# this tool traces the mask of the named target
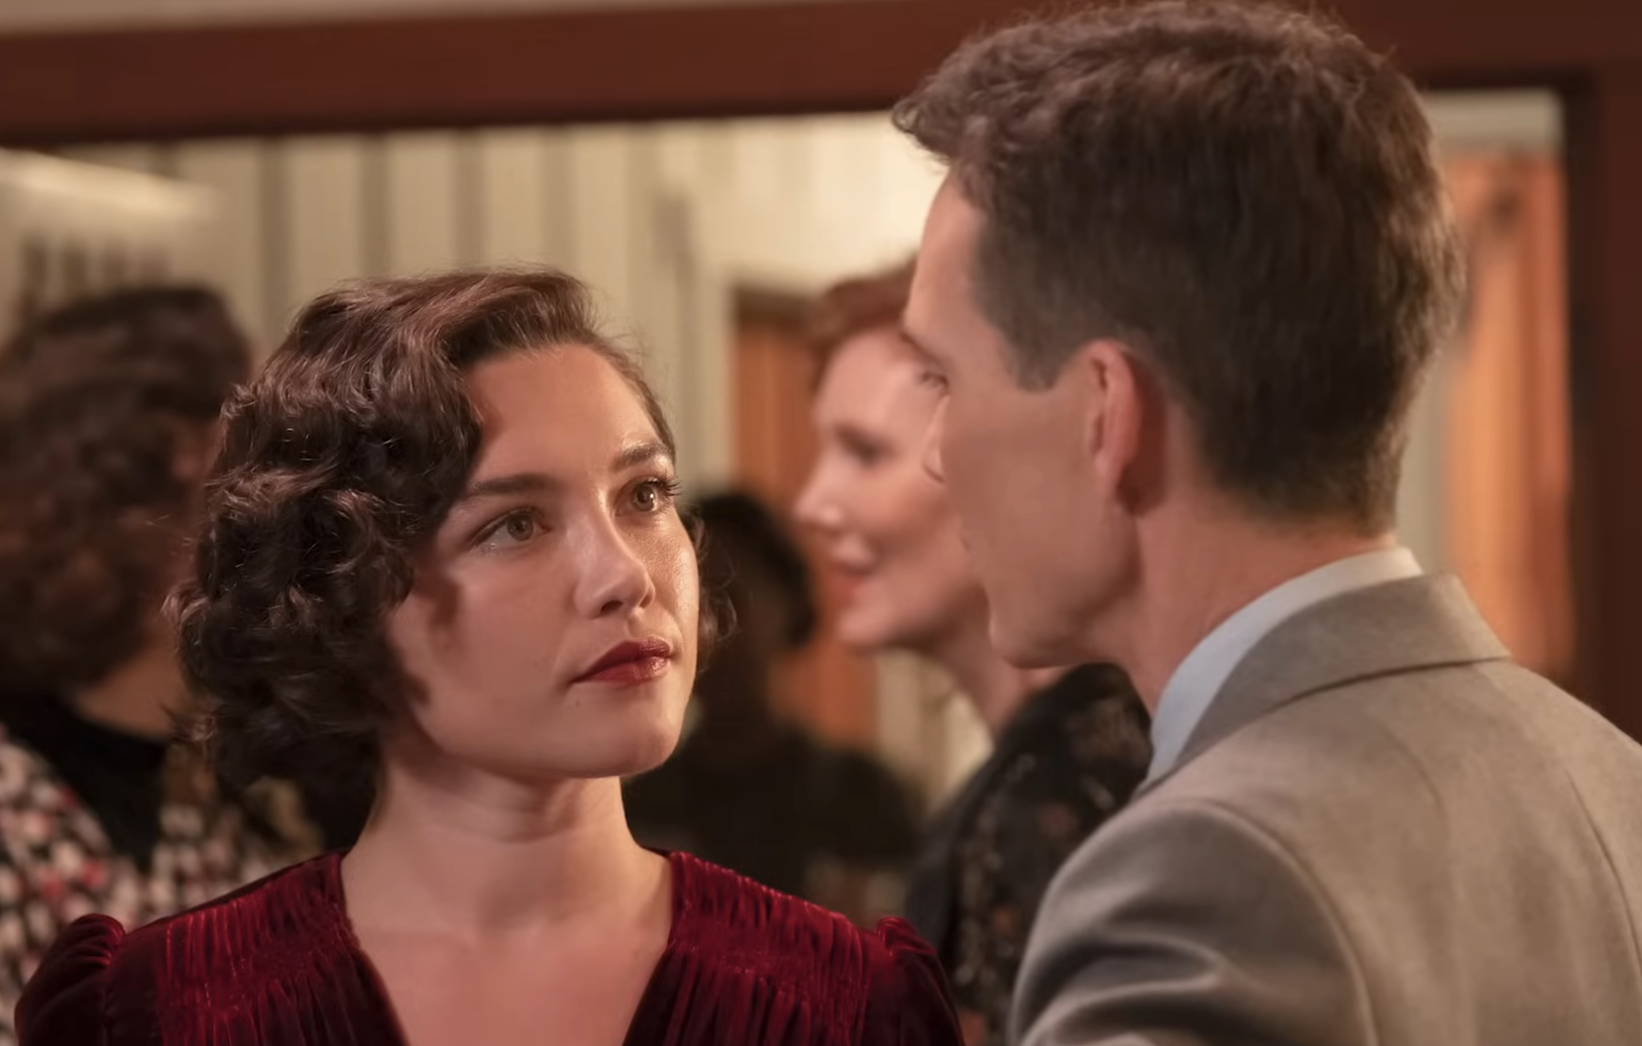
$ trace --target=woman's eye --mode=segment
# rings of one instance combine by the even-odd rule
[[[525,512],[514,512],[503,518],[484,535],[482,543],[491,546],[505,546],[525,543],[538,536],[541,530],[540,524],[532,514]]]
[[[879,464],[884,455],[879,447],[865,445],[854,445],[849,448],[849,452],[858,465],[869,468]]]
[[[634,506],[642,512],[650,513],[662,511],[673,503],[679,491],[676,481],[658,478],[642,481],[633,488],[632,497]]]
[[[882,444],[858,434],[850,433],[840,439],[839,444],[844,454],[855,464],[864,468],[870,468],[880,463],[886,456],[886,448]]]

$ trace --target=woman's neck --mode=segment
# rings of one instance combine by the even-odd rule
[[[658,902],[669,886],[666,860],[639,847],[627,828],[618,779],[566,780],[547,785],[532,785],[469,771],[432,771],[400,764],[390,755],[386,760],[375,808],[358,842],[342,862],[350,918],[362,933],[396,930],[413,921],[421,931],[474,943],[555,933],[575,924]]]
[[[152,643],[96,683],[67,695],[68,705],[84,720],[127,733],[157,740],[168,740],[176,732],[171,713],[185,704],[185,692],[174,652],[169,643]]]
[[[972,703],[991,736],[995,739],[1009,721],[1033,693],[1049,685],[1065,673],[1065,669],[1022,669],[1011,664],[1000,656],[990,642],[988,612],[983,603],[978,613],[967,615],[957,628],[928,651],[928,655],[949,673],[958,687]]]

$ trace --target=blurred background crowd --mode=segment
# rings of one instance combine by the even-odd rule
[[[390,78],[360,73],[360,99],[336,98],[333,118],[298,87],[285,114],[200,110],[201,134],[179,133],[173,97],[152,86],[109,101],[108,136],[30,116],[15,92],[1,104],[0,179],[0,974],[1,1011],[58,925],[91,909],[137,923],[208,898],[306,852],[349,845],[369,797],[303,795],[280,784],[228,795],[172,737],[182,699],[161,603],[178,570],[218,407],[274,347],[295,305],[342,278],[519,261],[563,266],[606,293],[605,311],[642,351],[676,421],[686,493],[703,530],[703,580],[733,606],[737,624],[700,678],[683,744],[668,764],[626,784],[630,820],[643,843],[688,850],[863,920],[904,911],[942,953],[972,1042],[996,1042],[1034,903],[1060,860],[1140,783],[1148,758],[1145,714],[1117,672],[1094,665],[1046,675],[1015,671],[989,650],[984,595],[969,572],[940,488],[918,466],[918,439],[933,403],[897,333],[912,249],[941,173],[876,112],[524,124],[500,104],[490,120],[349,121]],[[1574,454],[1581,356],[1571,350],[1569,135],[1563,98],[1528,82],[1511,90],[1435,91],[1426,96],[1467,246],[1472,287],[1465,322],[1419,401],[1400,501],[1401,536],[1428,569],[1456,571],[1519,661],[1559,682],[1596,671],[1575,544],[1580,488]],[[76,46],[186,48],[189,32],[278,35],[305,18],[359,17],[347,30],[389,45],[430,13],[412,0],[270,5],[0,1],[0,63],[33,40],[60,56]],[[496,21],[558,18],[516,3]],[[681,24],[690,8],[670,5],[654,31]],[[145,134],[143,98],[159,106]]]

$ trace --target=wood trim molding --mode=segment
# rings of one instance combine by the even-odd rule
[[[1642,739],[1642,659],[1637,648],[1642,626],[1642,485],[1636,459],[1642,444],[1642,415],[1635,402],[1642,385],[1642,301],[1635,284],[1642,267],[1642,96],[1642,62],[1600,69],[1568,97],[1566,134],[1569,213],[1572,423],[1575,501],[1572,520],[1579,669],[1576,690],[1634,738]]]
[[[802,0],[718,6],[593,10],[246,25],[240,24],[0,35],[0,144],[35,146],[78,141],[389,129],[866,110],[885,106],[907,90],[964,36],[1042,4],[1030,0]],[[1430,86],[1474,86],[1555,81],[1598,65],[1642,59],[1642,6],[1629,0],[1560,0],[1553,18],[1538,0],[1335,0],[1339,14],[1376,46],[1391,49],[1399,62]]]
[[[738,284],[733,289],[733,312],[737,322],[762,323],[791,332],[795,337],[802,338],[814,299],[805,294],[763,285]]]

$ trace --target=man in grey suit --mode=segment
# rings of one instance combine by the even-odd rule
[[[897,124],[950,166],[929,215],[905,325],[944,398],[930,435],[929,467],[945,481],[991,601],[994,643],[1025,667],[1112,660],[1128,670],[1154,714],[1155,762],[1141,795],[1070,858],[1041,909],[1016,993],[1013,1033],[1026,1045],[1636,1046],[1642,1029],[1642,750],[1576,700],[1512,662],[1454,579],[1425,576],[1392,532],[1407,409],[1461,299],[1461,262],[1425,119],[1411,83],[1345,31],[1292,11],[1209,2],[1115,6],[1018,26],[966,45],[896,112]]]

